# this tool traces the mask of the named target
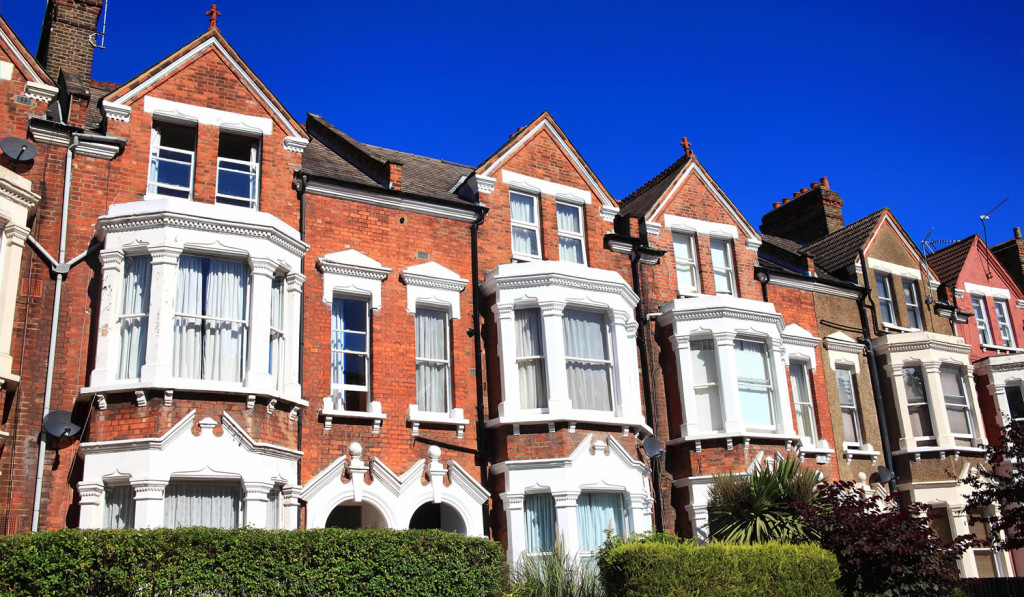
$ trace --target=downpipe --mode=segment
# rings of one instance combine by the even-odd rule
[[[67,149],[62,205],[61,224],[58,256],[55,264],[51,264],[51,268],[56,274],[56,280],[52,312],[46,376],[42,414],[43,420],[49,414],[52,394],[55,352],[59,325],[59,311],[61,302],[63,281],[69,270],[69,265],[65,263],[66,253],[67,227],[72,173],[73,154],[79,143],[78,133],[72,135],[72,140]],[[48,443],[48,435],[45,430],[40,430],[31,527],[32,532],[38,531],[45,462],[45,455]]]

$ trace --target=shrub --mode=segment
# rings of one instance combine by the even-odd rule
[[[349,595],[500,595],[504,555],[499,543],[437,531],[348,530],[334,529],[292,531],[224,530],[190,528],[150,530],[65,530],[0,538],[0,594],[21,596],[96,595],[110,596],[193,595],[291,597]]]
[[[552,553],[536,556],[522,556],[511,572],[512,594],[517,597],[600,597],[604,595],[599,574],[595,565],[565,552],[560,538],[555,543]]]
[[[607,546],[598,562],[608,597],[641,597],[671,595],[698,595],[708,597],[741,595],[748,596],[787,596],[794,595],[825,596],[842,595],[835,583],[840,574],[834,555],[814,545],[797,545],[770,543],[749,546],[718,543],[700,545],[692,541],[676,542],[656,539],[638,542],[631,541]]]
[[[1017,419],[1007,423],[1000,431],[1000,438],[986,448],[986,460],[989,467],[981,466],[970,473],[963,481],[973,490],[968,499],[968,507],[986,510],[993,503],[999,507],[993,515],[971,518],[975,521],[979,520],[992,524],[990,533],[994,548],[1002,550],[1024,549],[1024,508],[1021,504],[1024,491],[1024,420]]]

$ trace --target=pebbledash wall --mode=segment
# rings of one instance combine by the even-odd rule
[[[38,61],[0,18],[0,131],[33,140],[40,152],[33,162],[3,162],[0,179],[0,373],[4,404],[0,430],[0,515],[7,533],[61,527],[250,526],[260,528],[374,527],[443,529],[501,540],[510,559],[551,551],[558,536],[567,550],[590,556],[608,528],[623,535],[656,528],[706,539],[708,490],[716,474],[746,474],[792,455],[830,480],[840,478],[872,483],[882,446],[865,345],[856,339],[865,282],[912,280],[929,299],[938,282],[886,209],[865,219],[875,226],[866,263],[815,273],[815,241],[858,232],[866,223],[843,224],[839,197],[823,183],[765,216],[760,234],[743,216],[691,151],[620,202],[614,199],[551,116],[543,112],[475,167],[362,144],[315,114],[296,122],[214,27],[122,86],[90,80],[92,47],[81,31],[95,26],[99,1],[51,0]],[[980,360],[942,318],[913,300],[894,301],[872,289],[870,301],[893,303],[892,319],[871,338],[885,376],[886,416],[904,487],[946,512],[958,532],[966,525],[960,494],[945,472],[975,462],[994,413],[1014,410],[1005,346]],[[971,382],[972,363],[994,389],[963,388],[970,434],[957,433],[940,397],[944,370]],[[84,429],[78,437],[48,439],[37,493],[38,431],[48,385],[51,410],[68,410]],[[911,367],[921,367],[930,391],[935,436],[922,436],[900,377]],[[62,277],[54,360],[48,356],[56,277]],[[1021,305],[1017,290],[1009,325],[1020,341]],[[967,576],[985,572],[982,552],[962,566]],[[641,441],[653,435],[666,450],[650,458]],[[968,291],[999,301],[1009,291],[971,287]],[[776,224],[795,218],[799,239],[788,238]],[[996,573],[1010,573],[1009,561],[998,560]]]

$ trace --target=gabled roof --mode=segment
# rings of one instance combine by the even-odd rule
[[[46,73],[34,56],[24,45],[4,18],[0,15],[0,42],[8,47],[16,60],[16,66],[27,80],[53,86],[54,82]]]
[[[668,201],[691,175],[696,174],[705,184],[734,220],[744,231],[749,238],[760,239],[760,234],[749,222],[694,155],[690,153],[684,155],[671,165],[628,196],[621,203],[620,214],[644,218],[652,222],[660,216]]]
[[[871,214],[806,246],[802,252],[811,255],[815,260],[816,266],[830,272],[835,272],[855,264],[859,257],[858,250],[866,247],[867,243],[873,236],[884,215],[889,212],[887,208],[883,208]]]
[[[942,248],[927,257],[927,261],[941,282],[948,284],[954,284],[976,240],[980,241],[980,237],[976,234]]]
[[[197,58],[210,48],[221,54],[225,61],[237,74],[239,78],[266,106],[280,126],[291,136],[306,138],[306,134],[299,122],[293,118],[280,101],[272,94],[267,86],[261,81],[216,28],[211,28],[192,41],[110,93],[104,100],[110,104],[124,105],[143,94],[162,80]]]
[[[302,172],[318,178],[332,180],[378,190],[389,190],[388,181],[381,176],[380,170],[386,162],[402,164],[402,193],[466,204],[470,202],[456,194],[454,190],[462,180],[472,174],[473,167],[447,161],[360,143],[335,127],[320,116],[313,114],[307,114],[307,126],[311,139],[303,154]]]
[[[555,141],[567,155],[580,174],[604,205],[608,207],[618,207],[617,203],[610,193],[592,170],[548,112],[544,111],[528,125],[519,129],[514,135],[475,169],[476,173],[483,176],[490,176],[509,158],[525,145],[540,131],[546,130],[551,134]]]

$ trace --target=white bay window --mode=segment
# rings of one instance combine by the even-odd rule
[[[119,379],[139,378],[146,356],[146,347],[148,339],[150,296],[151,258],[147,255],[126,256],[121,313],[119,319],[121,331],[121,348],[119,372]]]
[[[520,403],[523,409],[546,408],[549,403],[546,388],[546,375],[543,342],[543,330],[540,309],[536,308],[516,309],[515,316],[516,346],[516,356],[519,374]]]
[[[610,372],[611,362],[606,339],[607,331],[604,315],[600,313],[570,309],[564,311],[564,332],[568,386],[570,401],[574,408],[610,411],[612,407],[610,387]]]
[[[246,368],[246,335],[248,330],[247,297],[249,275],[244,263],[191,255],[181,255],[179,264],[174,331],[174,376],[184,378],[234,382],[241,382]]]
[[[241,517],[242,502],[241,495],[241,485],[237,483],[193,482],[171,482],[166,487],[164,497],[164,528],[193,527],[199,526],[224,529],[238,528]]]
[[[912,365],[903,367],[903,381],[907,398],[907,404],[911,422],[911,431],[918,442],[934,440],[934,433],[923,371],[921,367]]]

